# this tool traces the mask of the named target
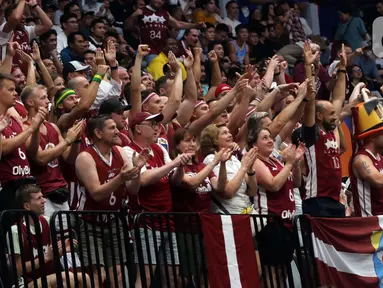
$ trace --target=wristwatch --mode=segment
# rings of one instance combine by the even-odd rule
[[[247,175],[250,176],[254,176],[255,174],[255,170],[254,172],[253,168],[251,172],[247,172]]]

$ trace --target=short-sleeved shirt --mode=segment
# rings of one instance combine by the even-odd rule
[[[245,178],[243,178],[240,186],[237,192],[232,199],[226,199],[222,198],[217,195],[217,199],[224,207],[229,213],[234,214],[239,214],[243,213],[243,211],[251,206],[250,197],[246,194],[247,190],[247,184]],[[234,178],[240,169],[241,163],[234,155],[226,163],[227,179],[229,181]],[[206,156],[203,162],[205,164],[211,163],[215,156],[211,154]],[[215,175],[219,175],[220,163],[214,167],[213,171]],[[213,212],[220,213],[224,213],[214,203],[213,208]]]
[[[349,43],[353,50],[354,51],[359,48],[362,47],[364,40],[365,42],[364,37],[367,32],[365,25],[362,19],[358,17],[352,17],[350,20],[345,23],[340,23],[338,27],[334,39],[340,41],[345,40]]]

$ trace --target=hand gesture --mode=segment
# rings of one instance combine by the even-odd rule
[[[296,150],[295,145],[289,144],[283,151],[286,164],[294,164],[296,160],[295,158]]]
[[[145,57],[146,56],[150,53],[150,49],[148,45],[142,44],[138,46],[138,54],[136,54],[142,57]]]
[[[230,148],[222,148],[219,152],[215,152],[215,156],[213,161],[214,165],[214,166],[221,162],[221,163],[225,163],[231,158],[233,150]]]
[[[37,4],[37,0],[27,0],[26,3],[29,7],[32,7]]]
[[[274,55],[268,62],[268,67],[273,68],[271,69],[276,70],[278,68],[279,64],[279,60],[278,55]]]
[[[283,73],[288,67],[288,62],[285,60],[284,60],[280,63],[280,68],[281,66]]]
[[[5,115],[0,115],[0,134],[7,126],[8,128],[8,126],[10,122],[9,116]]]
[[[81,137],[83,129],[83,122],[81,121],[79,121],[73,125],[68,131],[65,139],[70,143],[68,144],[73,144],[75,141]]]
[[[48,245],[47,249],[44,255],[44,257],[47,263],[48,262],[53,261],[54,257],[52,245]]]
[[[344,68],[342,69],[346,68],[347,64],[347,56],[345,52],[344,44],[342,44],[341,52],[339,56],[340,58],[340,67]]]
[[[105,57],[109,64],[113,63],[112,65],[114,65],[115,60],[116,62],[116,50],[115,45],[110,39],[107,43],[107,46],[105,50],[104,48],[104,53]]]
[[[106,65],[106,63],[105,59],[104,54],[101,48],[97,48],[96,51],[96,65]]]
[[[175,163],[176,167],[185,166],[191,161],[194,154],[186,153],[182,153],[184,154],[180,154],[173,160]]]
[[[140,169],[138,167],[134,167],[130,169],[129,170],[128,165],[125,164],[121,169],[119,174],[123,182],[129,181],[136,178],[139,174],[140,173]]]
[[[312,51],[310,45],[310,44],[307,40],[304,44],[304,49],[303,47],[304,53],[305,63],[306,65],[310,65],[314,63],[319,55],[319,51],[317,51],[313,56]]]
[[[102,64],[104,65],[98,65],[97,68],[97,73],[104,76],[108,71],[110,67],[108,65]]]
[[[289,92],[290,90],[299,89],[299,83],[291,83],[287,84],[282,84],[277,86],[280,90],[281,91],[285,92]]]
[[[139,8],[137,9],[136,10],[133,14],[132,16],[137,16],[135,17],[143,15],[143,13],[142,9]]]
[[[247,171],[251,170],[256,159],[257,159],[258,155],[258,148],[256,147],[252,147],[243,157],[241,163],[241,167]]]
[[[208,54],[208,55],[210,62],[211,62],[213,63],[218,61],[218,57],[215,51],[213,50],[211,50]]]
[[[31,127],[33,131],[37,131],[37,130],[46,118],[46,117],[48,114],[48,113],[47,109],[40,107],[36,115],[32,119],[30,127]]]
[[[23,51],[21,50],[16,50],[17,54],[20,56],[21,62],[29,64],[33,64],[33,60],[32,57]]]
[[[41,59],[40,51],[38,45],[36,41],[33,41],[33,47],[32,45],[33,50],[32,55],[32,59],[36,62],[40,61]]]
[[[12,57],[15,55],[17,50],[21,50],[21,48],[18,42],[9,42],[7,43],[6,54]]]
[[[200,57],[202,56],[202,52],[203,52],[201,47],[194,47],[192,48],[194,56],[197,57],[195,56],[200,56]]]
[[[305,145],[303,142],[300,142],[298,147],[295,152],[295,163],[296,163],[302,160],[302,158],[306,150],[306,146]]]
[[[307,88],[309,80],[310,79],[306,79],[305,81],[300,84],[298,89],[297,96],[305,96],[307,93]]]
[[[233,90],[238,93],[242,91],[249,83],[249,80],[247,79],[247,75],[246,73],[241,76],[240,74],[237,73],[237,76],[240,76],[240,77],[236,83],[232,90]]]
[[[189,49],[186,49],[186,52],[187,56],[184,55],[182,56],[184,65],[186,69],[191,69],[193,67],[194,61],[194,57],[192,53]]]
[[[132,158],[133,166],[138,168],[140,169],[145,165],[147,161],[149,156],[149,152],[148,149],[145,149],[140,152],[142,153],[137,154],[135,151]]]
[[[168,54],[168,61],[170,66],[172,70],[172,71],[176,72],[181,70],[181,65],[177,59],[173,52],[170,51]]]

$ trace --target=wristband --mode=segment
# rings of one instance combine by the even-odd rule
[[[306,102],[310,101],[306,98],[305,97],[302,101]]]
[[[255,170],[254,172],[253,168],[251,172],[247,172],[247,175],[250,176],[254,176],[255,174]]]
[[[31,9],[35,9],[38,5],[39,4],[36,4],[32,6]]]
[[[338,68],[337,73],[345,73],[346,75],[347,71],[344,69],[339,69]]]
[[[104,77],[97,73],[93,76],[92,81],[94,81],[100,84],[103,78]]]
[[[114,67],[110,66],[110,69],[111,71],[119,69],[118,68],[118,66],[112,66]]]
[[[82,139],[79,139],[73,142],[77,144],[82,142]]]

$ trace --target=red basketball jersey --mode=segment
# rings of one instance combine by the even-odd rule
[[[116,146],[112,147],[110,154],[110,159],[109,161],[100,155],[96,149],[98,149],[94,146],[90,146],[84,151],[91,155],[95,162],[100,184],[104,184],[119,175],[121,169],[124,165],[124,161],[117,147]],[[84,185],[81,185],[81,189],[82,195],[79,205],[78,210],[108,210],[117,211],[121,209],[122,204],[122,200],[127,197],[127,191],[123,183],[119,188],[112,193],[109,197],[103,200],[99,201],[94,200],[88,191],[84,187]],[[101,222],[106,222],[104,221],[98,221]]]
[[[164,9],[160,9],[156,10],[148,5],[142,9],[143,14],[139,21],[140,37],[141,43],[149,45],[151,55],[152,54],[160,54],[162,48],[166,46],[166,40],[169,36],[168,25],[169,16],[168,12]]]
[[[355,213],[355,216],[360,217],[364,217],[378,215],[383,215],[383,188],[374,187],[368,182],[360,179],[356,177],[353,171],[352,167],[349,168],[353,195],[353,201]],[[383,157],[379,154],[376,156],[370,151],[366,149],[362,148],[355,154],[354,160],[357,155],[364,155],[370,158],[375,168],[382,174],[383,172]],[[349,162],[352,164],[352,161]]]
[[[12,180],[29,177],[31,176],[30,165],[26,155],[26,148],[24,143],[20,147],[15,147],[11,153],[7,155],[2,155],[2,158],[0,162],[0,184],[5,183]],[[9,139],[14,137],[23,132],[21,124],[13,117],[11,117],[9,126],[5,128],[2,132],[2,134],[5,139]]]
[[[32,260],[31,253],[30,253],[32,249],[33,259],[38,258],[38,249],[41,248],[43,249],[43,255],[47,250],[50,244],[51,246],[50,232],[50,228],[48,222],[44,216],[40,216],[39,219],[41,226],[41,242],[42,243],[38,243],[36,235],[28,232],[28,228],[23,220],[21,224],[22,240],[23,242],[20,248],[24,256],[25,263]],[[54,273],[54,267],[53,260],[49,262],[44,264],[44,271],[38,268],[35,273],[37,279],[45,275],[49,275]],[[31,272],[27,274],[27,283],[32,282],[34,274]],[[37,245],[41,244],[41,246]],[[32,224],[31,222],[28,223]]]
[[[55,159],[49,163],[45,166],[38,165],[33,162],[31,164],[32,175],[36,177],[37,184],[41,189],[44,195],[55,190],[59,188],[66,187],[67,184],[61,172],[58,159]],[[59,144],[59,135],[57,131],[52,124],[48,122],[44,122],[43,125],[46,127],[47,133],[46,135],[40,132],[40,146],[42,150],[46,150],[54,147]]]
[[[320,130],[318,138],[314,145],[308,147],[305,153],[305,158],[308,171],[305,190],[306,190],[305,199],[317,197],[331,197],[338,201],[340,196],[342,179],[342,175],[341,171],[339,149],[335,135],[333,131],[327,132]]]
[[[15,109],[21,117],[25,119],[28,115],[28,111],[27,110],[21,101],[19,97],[16,98],[18,99],[16,99],[14,107]]]
[[[281,216],[282,219],[291,220],[295,212],[294,186],[293,181],[291,173],[283,186],[278,192],[274,192],[268,191],[260,185],[258,185],[258,191],[256,196],[254,202],[260,214],[275,214]],[[277,161],[270,159],[272,165],[268,162],[262,161],[266,166],[274,177],[279,174],[284,167]],[[291,224],[290,222],[287,223]]]

